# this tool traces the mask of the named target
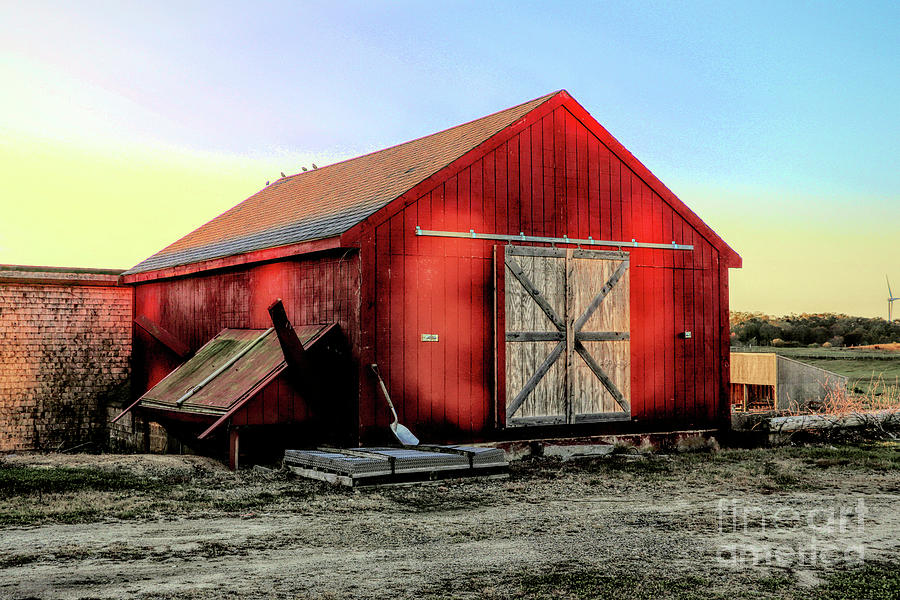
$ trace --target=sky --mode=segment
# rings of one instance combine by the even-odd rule
[[[863,316],[886,316],[886,275],[900,291],[900,2],[374,2],[54,2],[0,0],[0,263],[129,268],[280,177],[315,162],[320,166],[425,135],[564,88],[743,257],[744,268],[731,271],[731,309],[769,313],[838,312]]]

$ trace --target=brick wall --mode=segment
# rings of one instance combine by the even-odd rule
[[[99,446],[106,446],[108,413],[128,401],[129,389],[132,324],[132,288],[117,285],[119,271],[14,266],[0,265],[0,451],[31,449],[53,450],[70,448],[91,442]]]

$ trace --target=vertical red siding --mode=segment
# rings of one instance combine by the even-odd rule
[[[452,438],[484,436],[494,425],[493,376],[493,242],[480,240],[415,238],[414,228],[536,235],[694,244],[694,251],[631,249],[632,414],[638,421],[677,421],[681,427],[709,425],[721,414],[718,402],[723,374],[721,337],[723,301],[716,250],[564,107],[558,107],[389,218],[378,230],[373,240],[378,263],[376,278],[389,280],[376,285],[377,353],[390,375],[390,391],[405,418],[420,431]],[[440,342],[421,342],[421,333],[438,333]],[[691,339],[683,339],[683,331],[692,331]]]
[[[730,395],[730,323],[728,305],[729,295],[728,268],[720,264],[718,265],[719,279],[718,283],[719,295],[719,402],[717,419],[722,427],[729,427],[731,414]]]
[[[155,321],[196,350],[224,328],[269,328],[271,324],[267,309],[275,298],[282,298],[289,318],[296,324],[337,322],[348,339],[355,358],[359,357],[360,308],[359,283],[360,266],[357,251],[346,253],[331,253],[173,279],[159,280],[136,285],[134,296],[135,316],[145,316]],[[270,423],[304,419],[308,414],[301,398],[284,382],[279,379],[260,392],[259,401],[248,403],[246,410],[234,415],[234,424]],[[177,361],[147,335],[136,335],[134,339],[134,392],[143,393],[177,366]]]

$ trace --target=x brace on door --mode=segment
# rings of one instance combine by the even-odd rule
[[[629,332],[607,331],[583,331],[586,324],[628,268],[628,257],[624,257],[618,267],[602,287],[586,309],[576,320],[573,315],[567,315],[567,319],[561,318],[513,257],[506,255],[505,265],[554,326],[557,331],[541,332],[506,332],[506,342],[537,342],[558,341],[553,349],[506,408],[507,419],[511,419],[557,360],[566,352],[570,356],[576,352],[625,413],[631,413],[628,401],[584,345],[583,342],[620,341],[629,339]],[[566,253],[567,274],[571,272],[572,250]],[[566,401],[567,420],[571,419],[571,402]]]

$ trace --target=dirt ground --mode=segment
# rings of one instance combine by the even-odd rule
[[[830,446],[644,456],[632,453],[566,462],[538,458],[513,464],[509,479],[447,482],[407,487],[352,491],[259,470],[232,474],[216,462],[199,457],[90,455],[13,455],[0,458],[0,480],[7,489],[0,493],[0,598],[422,598],[588,598],[615,592],[617,598],[748,597],[824,597],[831,574],[900,561],[900,445],[882,442],[865,448]]]

